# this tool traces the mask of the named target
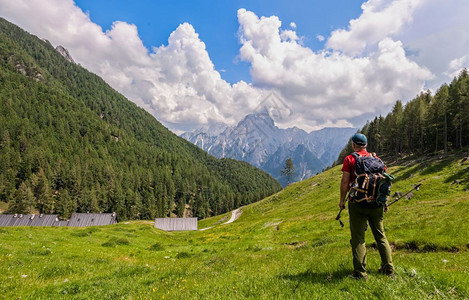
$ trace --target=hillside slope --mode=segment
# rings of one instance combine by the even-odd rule
[[[0,287],[6,297],[51,297],[65,295],[71,298],[87,298],[228,299],[362,299],[372,298],[393,299],[419,299],[438,298],[467,299],[469,295],[467,280],[469,273],[469,225],[466,221],[469,208],[469,161],[460,155],[445,157],[426,157],[390,168],[397,178],[393,191],[407,191],[416,182],[422,183],[422,187],[412,199],[398,201],[385,216],[385,224],[388,238],[394,247],[393,257],[397,272],[395,281],[378,274],[379,256],[373,246],[371,233],[367,231],[369,279],[366,283],[347,278],[352,269],[348,225],[342,229],[334,219],[338,209],[340,165],[309,179],[289,186],[284,190],[259,202],[243,207],[241,218],[230,224],[222,225],[229,217],[229,213],[199,222],[199,228],[215,226],[205,231],[168,233],[157,230],[142,222],[84,229],[62,228],[0,228],[0,267],[7,272],[0,273]],[[345,211],[342,220],[347,221],[348,217]]]
[[[168,130],[151,115],[115,91],[100,78],[66,59],[47,42],[30,35],[4,19],[0,19],[0,161],[0,201],[10,202],[10,211],[20,213],[35,209],[42,213],[55,212],[66,218],[74,211],[82,212],[93,211],[117,212],[120,219],[148,219],[173,215],[191,215],[201,218],[225,212],[239,206],[257,201],[279,190],[281,186],[266,173],[245,163],[227,159],[216,159]]]

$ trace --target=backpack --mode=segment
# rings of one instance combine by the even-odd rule
[[[376,203],[381,206],[386,206],[387,196],[389,196],[392,183],[395,177],[385,172],[385,165],[383,161],[373,153],[368,156],[361,156],[357,153],[352,153],[356,160],[355,171],[356,178],[351,187],[351,202],[357,202]]]

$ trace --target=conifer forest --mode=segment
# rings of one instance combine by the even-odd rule
[[[120,220],[133,219],[150,219],[169,216],[191,216],[202,218],[226,212],[240,206],[257,201],[281,189],[281,185],[266,173],[245,163],[229,159],[216,159],[168,130],[151,115],[114,90],[100,78],[78,65],[68,61],[55,50],[50,43],[29,34],[4,19],[0,19],[0,134],[0,201],[7,202],[9,213],[56,213],[63,218],[68,218],[74,212],[116,212]]]

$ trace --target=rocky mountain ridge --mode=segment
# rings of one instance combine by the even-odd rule
[[[286,159],[291,157],[294,163],[295,169],[294,181],[302,180],[314,175],[333,163],[350,137],[358,129],[354,128],[326,128],[308,133],[297,127],[282,129],[276,126],[272,117],[267,111],[248,115],[235,126],[223,126],[219,124],[185,133],[181,136],[216,157],[222,158],[226,157],[245,161],[266,171],[285,186],[285,180],[280,176],[280,172]]]
[[[67,49],[60,45],[56,47],[56,51],[57,51],[68,61],[75,64],[75,62],[71,55]]]

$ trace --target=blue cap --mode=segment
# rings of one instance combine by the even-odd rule
[[[352,138],[352,141],[356,144],[360,146],[364,146],[367,145],[367,137],[363,134],[359,133],[355,133]]]

